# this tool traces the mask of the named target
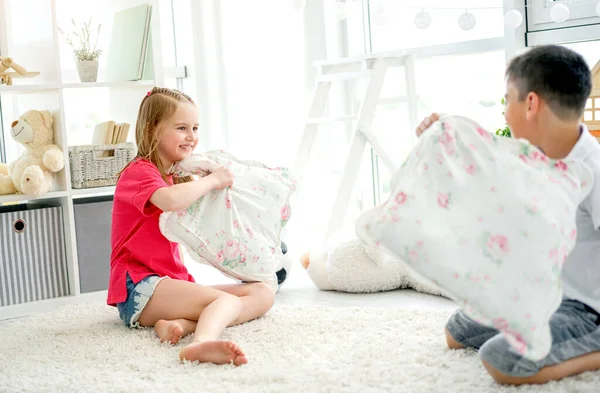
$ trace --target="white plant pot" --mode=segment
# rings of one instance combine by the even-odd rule
[[[76,65],[80,81],[83,82],[96,82],[97,78],[98,70],[98,61],[80,61],[76,63]]]

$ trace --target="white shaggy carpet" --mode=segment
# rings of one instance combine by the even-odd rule
[[[532,386],[514,388],[497,386],[485,372],[475,353],[471,351],[450,351],[445,348],[442,332],[443,324],[450,313],[446,311],[364,308],[345,308],[276,306],[267,316],[246,324],[228,329],[222,337],[237,341],[248,355],[249,364],[239,367],[204,364],[180,363],[177,358],[180,345],[172,347],[158,342],[151,329],[129,330],[118,319],[116,309],[101,305],[79,305],[66,307],[54,312],[0,323],[0,392],[121,392],[144,391],[179,392],[242,392],[246,393],[291,392],[445,392],[499,393],[504,392],[598,392],[600,388],[600,373],[589,373],[540,387]]]

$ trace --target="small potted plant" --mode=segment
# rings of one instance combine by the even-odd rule
[[[96,82],[98,71],[98,59],[102,52],[97,46],[101,25],[99,23],[97,28],[92,29],[92,19],[90,18],[87,22],[83,22],[83,26],[79,27],[73,18],[71,21],[73,30],[67,34],[61,28],[57,28],[65,38],[66,42],[72,47],[78,73],[81,82]]]
[[[512,137],[510,129],[506,123],[505,126],[505,127],[496,130],[496,135],[508,137]],[[504,116],[505,112],[506,103],[504,98],[501,99],[501,104],[503,105],[504,109],[502,113]]]

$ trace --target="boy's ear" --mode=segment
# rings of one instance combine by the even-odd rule
[[[542,103],[541,98],[538,94],[534,92],[529,92],[526,98],[526,115],[529,119],[530,116],[535,116],[539,114],[541,107]]]

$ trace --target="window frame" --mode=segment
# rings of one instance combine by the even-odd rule
[[[524,23],[518,29],[505,29],[503,36],[436,45],[417,47],[404,50],[407,53],[413,54],[417,59],[428,59],[436,57],[455,55],[459,56],[475,54],[485,52],[490,52],[503,50],[508,61],[509,53],[512,55],[526,45],[523,38],[525,32]],[[380,163],[377,155],[374,149],[370,148],[372,175],[373,202],[375,206],[381,203],[381,193],[382,187],[380,175]],[[365,53],[371,53],[373,45],[372,40],[370,15],[372,11],[370,1],[366,5],[363,1],[364,38],[365,36]],[[397,102],[406,102],[405,97],[387,97],[384,103]],[[503,4],[504,12],[513,8],[506,0]],[[350,96],[344,99],[351,101]],[[384,104],[380,101],[379,105]]]

